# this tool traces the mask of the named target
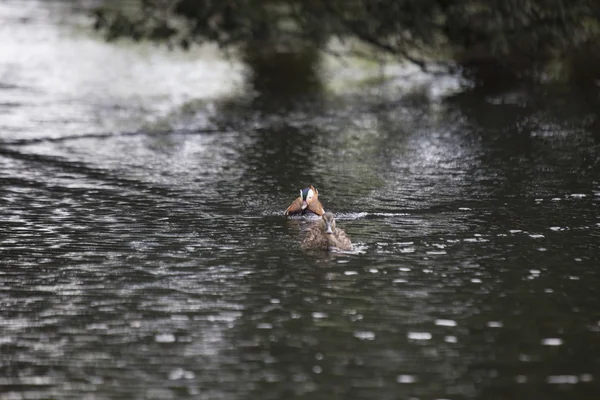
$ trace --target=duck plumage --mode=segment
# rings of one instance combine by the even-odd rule
[[[284,211],[284,215],[303,215],[312,213],[321,216],[325,213],[324,209],[318,198],[318,190],[312,185],[306,188],[300,190],[300,196],[292,202],[292,204]]]
[[[347,251],[352,249],[352,243],[344,231],[336,226],[334,215],[330,212],[326,212],[319,221],[314,224],[307,232],[305,237],[302,243],[302,247],[306,249],[327,250],[338,249]]]

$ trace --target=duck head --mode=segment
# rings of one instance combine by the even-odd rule
[[[305,210],[312,203],[314,199],[318,198],[318,191],[311,185],[310,187],[306,188],[300,190],[300,197],[302,201],[302,205],[301,206],[302,210]]]
[[[324,215],[325,211],[323,207],[318,198],[318,190],[312,185],[307,188],[301,190],[302,208],[303,212],[306,208],[311,212],[318,215]]]
[[[325,212],[322,205],[318,199],[318,192],[316,188],[312,185],[308,187],[300,190],[300,196],[284,211],[284,215],[295,215],[300,214],[302,215],[309,212],[322,216]]]
[[[333,234],[336,228],[336,225],[334,216],[331,212],[327,212],[323,214],[322,221],[322,227],[325,233],[328,234]]]

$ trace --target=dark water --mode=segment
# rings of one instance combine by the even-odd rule
[[[156,121],[167,93],[176,92],[186,97],[185,84],[167,87],[132,104],[126,89],[94,92],[104,79],[86,74],[77,90],[60,90],[33,64],[16,59],[0,61],[0,250],[0,399],[283,399],[596,399],[600,394],[600,252],[600,136],[598,128],[598,90],[523,87],[487,92],[472,91],[435,99],[417,91],[409,95],[388,87],[349,90],[345,95],[313,93],[309,99],[278,99],[243,92],[206,101],[207,108]],[[300,229],[309,222],[280,215],[302,187],[312,183],[319,189],[322,202],[355,242],[356,250],[349,254],[306,253],[299,248]],[[17,35],[26,23],[6,15],[33,15],[34,33],[48,29],[46,7],[32,1],[30,11],[7,5],[1,10]],[[63,58],[48,56],[32,44],[23,46],[30,58],[59,64]],[[87,48],[93,39],[56,39]],[[193,60],[176,64],[184,71],[196,69]],[[112,48],[99,42],[93,54]],[[38,80],[22,79],[25,73],[39,74]],[[162,59],[157,69],[174,67]]]

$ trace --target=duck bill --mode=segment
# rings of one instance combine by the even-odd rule
[[[330,223],[326,223],[326,226],[325,233],[329,234],[333,234],[332,228]]]
[[[301,209],[304,210],[308,207],[308,205],[306,201],[302,201]]]

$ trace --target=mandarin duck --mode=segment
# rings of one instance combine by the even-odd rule
[[[302,243],[302,247],[306,249],[325,250],[331,250],[336,249],[348,251],[348,250],[352,250],[352,243],[344,231],[336,226],[334,215],[330,212],[326,212],[319,221],[312,226],[307,232],[305,237]]]
[[[325,212],[322,205],[318,199],[318,190],[311,185],[307,188],[301,189],[300,192],[300,196],[285,210],[284,215],[303,215],[311,213],[317,215],[322,216]]]

